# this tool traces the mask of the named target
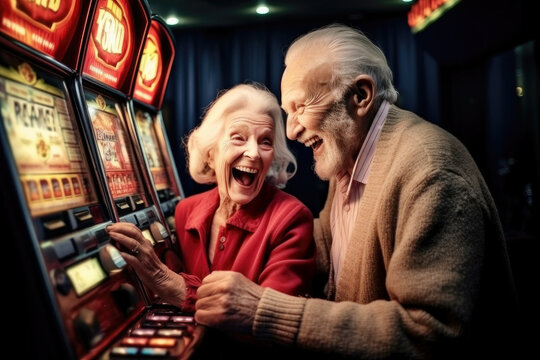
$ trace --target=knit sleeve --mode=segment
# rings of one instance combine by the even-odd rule
[[[257,309],[253,327],[253,332],[254,336],[261,339],[270,340],[286,345],[290,345],[294,344],[299,329],[306,298],[290,296],[274,290],[270,288],[266,288],[260,301]]]

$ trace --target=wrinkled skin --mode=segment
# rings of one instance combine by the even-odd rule
[[[251,334],[253,323],[258,302],[262,296],[264,289],[260,286],[249,280],[240,273],[231,271],[214,271],[204,279],[197,292],[199,300],[196,303],[196,307],[195,320],[199,323],[212,327],[240,334]]]
[[[116,243],[118,248],[126,262],[133,268],[143,283],[147,286],[155,293],[167,302],[173,305],[180,307],[185,297],[185,282],[183,277],[169,269],[157,256],[150,241],[145,238],[139,228],[133,224],[128,222],[120,222],[109,225],[106,229],[114,243]],[[138,254],[133,254],[132,250],[138,247]]]

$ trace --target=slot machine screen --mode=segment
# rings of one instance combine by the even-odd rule
[[[94,133],[105,170],[109,189],[114,200],[121,198],[133,196],[140,201],[144,201],[144,207],[148,205],[141,178],[137,170],[133,149],[130,145],[130,139],[122,117],[123,115],[120,105],[113,100],[91,91],[85,91],[87,104],[91,120]]]
[[[140,138],[145,151],[156,190],[171,189],[173,184],[169,176],[161,150],[154,125],[155,121],[150,112],[135,108],[135,118],[140,134]]]
[[[90,175],[88,163],[80,142],[78,129],[68,97],[65,82],[33,67],[28,63],[4,54],[0,58],[0,108],[3,124],[30,212],[33,217],[39,217],[77,207],[90,205],[97,202],[94,184]]]

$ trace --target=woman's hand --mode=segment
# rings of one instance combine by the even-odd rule
[[[144,237],[140,229],[132,223],[126,222],[120,222],[109,225],[106,229],[114,243],[119,244],[118,248],[125,260],[135,271],[145,286],[149,288],[164,300],[173,305],[180,307],[185,297],[185,282],[182,276],[173,272],[160,260],[154,250],[152,245],[149,240]]]
[[[203,279],[202,283],[197,292],[198,299],[196,303],[196,308],[195,319],[198,323],[224,330],[232,331],[243,334],[251,334],[257,308],[259,301],[262,296],[264,289],[248,279],[240,273],[231,271],[214,271]]]

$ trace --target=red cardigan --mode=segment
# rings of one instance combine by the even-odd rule
[[[183,266],[181,274],[186,281],[187,293],[182,309],[187,312],[193,312],[196,299],[196,292],[203,278],[215,270],[230,270],[239,272],[262,287],[269,287],[287,294],[296,295],[308,295],[311,291],[311,284],[315,269],[315,246],[313,240],[313,217],[309,209],[293,196],[265,183],[257,197],[248,204],[243,206],[227,221],[226,226],[220,228],[212,265],[210,265],[207,253],[207,247],[213,215],[219,204],[219,196],[217,187],[202,193],[191,196],[179,202],[176,208],[175,217],[178,239],[179,252],[182,258]]]

